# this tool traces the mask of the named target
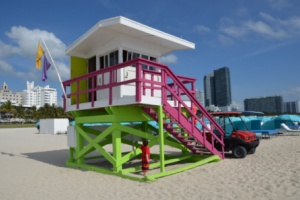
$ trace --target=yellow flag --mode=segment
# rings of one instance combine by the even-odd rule
[[[41,64],[42,56],[44,55],[44,51],[39,41],[38,46],[38,47],[36,55],[36,67],[37,69],[41,69]]]

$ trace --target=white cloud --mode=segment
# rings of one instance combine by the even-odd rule
[[[219,28],[220,32],[221,32],[227,35],[227,37],[230,37],[237,38],[245,36],[247,34],[247,30],[241,25],[237,24],[237,22],[229,18],[227,18],[223,17],[222,19],[221,17],[219,24],[220,22],[220,26]]]
[[[31,30],[25,27],[21,26],[13,26],[10,31],[6,33],[7,37],[13,41],[8,43],[7,44],[0,40],[0,59],[1,57],[0,64],[1,75],[12,75],[16,77],[28,80],[41,80],[41,76],[36,74],[42,74],[34,66],[34,62],[36,54],[38,42],[41,41],[49,61],[51,61],[50,57],[46,50],[46,48],[43,44],[41,40],[43,38],[47,46],[63,80],[69,79],[69,69],[66,63],[67,57],[65,54],[66,45],[52,33],[44,30],[36,29]],[[56,72],[53,65],[51,66],[48,72],[48,78],[56,81],[57,77]],[[20,67],[13,66],[3,59],[10,57],[15,57],[19,59],[13,59],[19,61],[18,66]],[[28,65],[29,62],[33,64]]]
[[[259,13],[260,20],[246,20],[240,21],[227,18],[220,18],[220,26],[219,30],[221,32],[229,37],[239,39],[243,39],[247,38],[248,39],[253,35],[254,35],[270,39],[274,39],[278,40],[300,38],[300,17],[296,16],[291,18],[285,19],[278,19],[274,17],[269,14],[262,12]]]
[[[202,25],[198,25],[197,24],[196,29],[199,33],[204,34],[211,32],[210,28],[207,27]]]
[[[237,11],[238,16],[243,17],[248,15],[248,10],[244,8],[242,8]]]
[[[32,67],[30,70],[30,71],[23,72],[15,69],[15,68],[8,63],[2,60],[0,60],[0,69],[1,73],[0,76],[3,76],[12,75],[18,78],[26,80],[37,80],[41,78],[37,76],[37,72],[38,73],[36,69]]]
[[[271,46],[266,47],[262,49],[258,49],[255,51],[247,54],[237,59],[247,58],[245,57],[251,57],[257,55],[265,54],[266,53],[275,50],[273,49],[277,49],[281,47],[290,44],[287,42],[281,42],[283,43],[279,43]]]
[[[35,29],[31,30],[21,26],[13,26],[10,31],[11,32],[6,33],[7,36],[14,41],[17,45],[15,46],[11,46],[11,49],[15,49],[13,50],[15,51],[11,53],[16,53],[22,56],[29,58],[33,58],[35,57],[38,41],[42,39],[43,38],[48,47],[49,50],[53,58],[61,58],[65,57],[65,53],[64,50],[66,49],[66,45],[53,34],[53,33],[38,29]],[[7,48],[10,46],[6,44]]]
[[[261,12],[259,15],[265,20],[269,22],[270,24],[272,23],[274,27],[279,27],[282,29],[286,30],[292,35],[300,35],[300,17],[296,16],[292,17],[288,19],[283,20],[281,19],[277,19],[268,14]]]
[[[283,39],[289,37],[289,35],[285,30],[281,28],[277,29],[273,28],[269,25],[264,22],[260,21],[255,22],[251,21],[249,21],[244,23],[245,26],[248,30],[261,35],[264,36],[272,38],[281,39]]]
[[[292,6],[292,2],[291,4],[290,0],[267,0],[270,4],[271,7],[276,10],[281,10],[288,7]]]
[[[173,54],[169,54],[171,55],[162,56],[160,62],[161,60],[161,63],[169,64],[174,63],[178,62],[177,61],[177,57]]]
[[[264,19],[268,21],[274,22],[275,20],[276,22],[276,19],[270,15],[266,13],[260,12],[259,15]]]
[[[1,58],[12,56],[10,55],[18,54],[19,50],[19,49],[10,45],[5,44],[4,42],[0,41],[0,58],[3,57]]]
[[[69,68],[65,63],[61,62],[55,62],[56,66],[61,77],[62,81],[70,79],[70,72]],[[55,69],[54,66],[51,66],[49,70],[48,69],[49,74],[49,76],[48,74],[49,79],[54,80],[58,80],[57,74]]]
[[[230,36],[235,37],[241,37],[245,35],[246,35],[246,30],[242,27],[230,26],[232,27],[223,27],[222,26],[221,31]]]
[[[10,74],[14,71],[12,66],[6,62],[1,60],[0,61],[0,68],[1,74]]]
[[[223,45],[225,46],[229,46],[234,44],[234,42],[230,37],[223,35],[219,35],[218,37],[218,41]]]
[[[298,31],[299,34],[300,30],[300,17],[294,17],[288,21],[287,25],[290,25]]]

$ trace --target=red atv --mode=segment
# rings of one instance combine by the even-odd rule
[[[246,157],[247,154],[254,154],[258,145],[259,145],[259,140],[256,136],[255,133],[249,131],[244,121],[241,116],[242,112],[217,112],[213,113],[210,113],[222,128],[224,129],[225,133],[226,133],[224,137],[225,151],[229,152],[230,150],[232,153],[233,157],[238,158],[242,158]],[[232,119],[235,117],[239,118],[234,123]],[[217,148],[221,148],[221,145],[220,145],[216,143],[215,146]]]

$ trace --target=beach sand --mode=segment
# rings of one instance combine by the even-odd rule
[[[154,182],[148,183],[138,182],[110,175],[77,169],[67,168],[64,163],[68,158],[69,154],[66,135],[37,134],[37,128],[18,128],[14,129],[0,129],[0,200],[13,200],[26,199],[35,200],[85,199],[167,199],[220,199],[224,200],[229,199],[254,199],[258,200],[262,199],[279,200],[300,199],[300,136],[280,136],[262,140],[255,154],[249,155],[243,159],[227,158],[219,162],[211,163],[189,170],[169,176],[161,178]]]

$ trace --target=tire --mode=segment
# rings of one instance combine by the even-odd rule
[[[249,154],[254,154],[256,150],[256,148],[253,148],[249,150],[248,153]]]
[[[234,146],[232,150],[232,154],[234,158],[242,158],[246,157],[247,153],[247,151],[245,147],[241,146]]]

